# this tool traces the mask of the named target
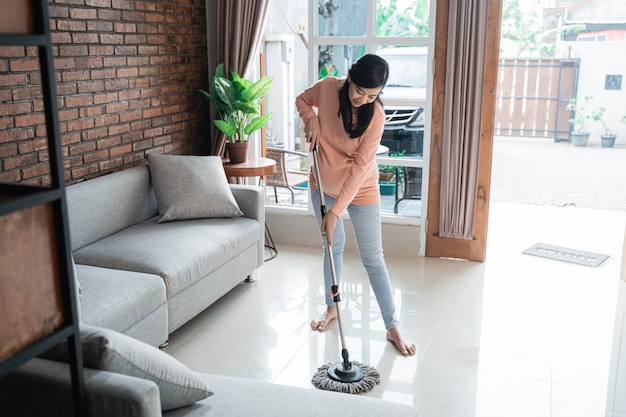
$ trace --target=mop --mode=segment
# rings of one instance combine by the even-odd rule
[[[335,364],[330,363],[319,367],[317,372],[312,376],[312,384],[319,389],[355,394],[365,392],[371,389],[376,385],[380,383],[380,375],[376,369],[368,365],[363,364],[356,361],[350,361],[342,326],[339,308],[340,296],[338,283],[336,277],[334,259],[332,249],[328,242],[327,237],[324,235],[326,242],[325,246],[329,261],[332,280],[331,294],[337,306],[337,318],[342,348],[341,354],[343,361]],[[313,149],[314,168],[321,204],[321,214],[323,218],[326,214],[325,201],[321,180],[317,156],[317,145]]]

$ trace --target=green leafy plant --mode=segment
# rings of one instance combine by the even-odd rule
[[[512,57],[522,57],[555,56],[556,39],[560,38],[562,33],[578,32],[585,29],[585,25],[579,24],[567,24],[552,28],[544,26],[547,19],[539,13],[543,10],[540,0],[535,0],[534,6],[522,9],[520,3],[530,4],[529,0],[504,0],[502,6],[501,29],[501,46],[506,44],[506,52],[501,50],[501,55],[505,54]]]
[[[227,136],[229,143],[249,141],[249,135],[265,126],[271,118],[270,114],[261,115],[261,105],[274,80],[270,77],[263,76],[256,82],[240,77],[235,71],[231,71],[231,78],[225,76],[223,64],[219,64],[216,69],[212,84],[212,89],[210,93],[201,89],[197,90],[216,107],[219,119],[213,121],[217,128]]]
[[[573,133],[589,133],[589,131],[586,124],[588,120],[593,120],[593,111],[589,110],[589,107],[593,100],[593,96],[585,96],[580,102],[575,98],[570,99],[567,106],[567,111],[574,111],[574,117],[569,119],[569,123],[573,126]]]
[[[601,106],[593,110],[592,115],[592,120],[599,122],[602,126],[602,131],[601,136],[614,136],[615,132],[609,128],[605,119],[605,115],[606,109],[602,106]]]
[[[408,3],[401,0],[379,1],[376,10],[376,36],[383,37],[409,37],[428,36],[429,22],[429,6],[427,0],[418,0]]]
[[[379,182],[394,182],[396,177],[397,169],[396,165],[378,165],[379,175]],[[390,153],[390,156],[395,157],[400,157],[406,155],[406,148],[401,152]]]

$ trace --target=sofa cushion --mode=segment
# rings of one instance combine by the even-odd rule
[[[154,274],[160,276],[165,280],[168,291],[168,298],[212,272],[251,246],[256,246],[259,238],[259,223],[255,220],[244,217],[188,220],[175,222],[157,223],[154,219],[131,227],[94,243],[75,252],[74,256],[77,263],[116,269]]]
[[[152,180],[156,195],[160,214],[159,222],[200,218],[221,217],[233,217],[243,215],[236,202],[230,190],[220,156],[198,156],[149,154],[148,159]]]
[[[145,221],[158,215],[157,203],[153,189],[150,183],[150,173],[147,165],[127,169],[79,183],[66,188],[69,223],[72,251],[92,243],[132,225]]]
[[[72,387],[69,367],[67,363],[37,358],[33,358],[8,375],[0,379],[0,401],[3,417],[20,417],[31,416],[64,417],[74,415],[71,391]],[[90,417],[135,417],[162,416],[162,411],[159,400],[159,390],[154,382],[117,373],[85,368],[83,373]]]
[[[112,330],[81,324],[81,341],[84,365],[89,368],[102,370],[137,377],[155,382],[159,389],[162,410],[169,410],[185,406],[208,397],[213,393],[206,383],[199,378],[197,374],[168,354],[154,347],[135,339]],[[43,355],[46,359],[67,361],[67,343],[62,343]]]
[[[158,346],[164,343],[168,338],[168,322],[165,285],[161,277],[156,275],[76,264],[76,273],[83,289],[83,296],[80,302],[82,322],[91,325],[111,329],[134,337],[154,346]]]

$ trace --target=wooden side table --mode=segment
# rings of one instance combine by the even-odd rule
[[[270,158],[258,157],[260,158],[250,159],[244,163],[232,164],[229,161],[225,160],[223,165],[225,172],[228,177],[235,177],[237,184],[243,183],[243,177],[260,177],[274,173],[276,169],[276,161]],[[265,247],[270,251],[270,257],[263,261],[268,261],[274,259],[278,253],[278,252],[266,223],[265,226]]]
[[[275,172],[276,168],[276,163],[274,159],[260,157],[259,158],[251,159],[243,163],[231,164],[229,161],[225,160],[224,165],[224,169],[227,176],[232,177],[236,177],[238,184],[241,183],[244,177],[258,177],[267,175]]]

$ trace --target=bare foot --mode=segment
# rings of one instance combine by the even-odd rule
[[[397,327],[387,330],[387,338],[396,348],[401,354],[411,356],[415,355],[416,352],[416,348],[415,344],[409,342],[402,338]]]
[[[329,306],[322,316],[321,315],[319,319],[311,321],[311,329],[314,331],[321,331],[325,330],[326,326],[333,320],[337,318],[337,308]]]

